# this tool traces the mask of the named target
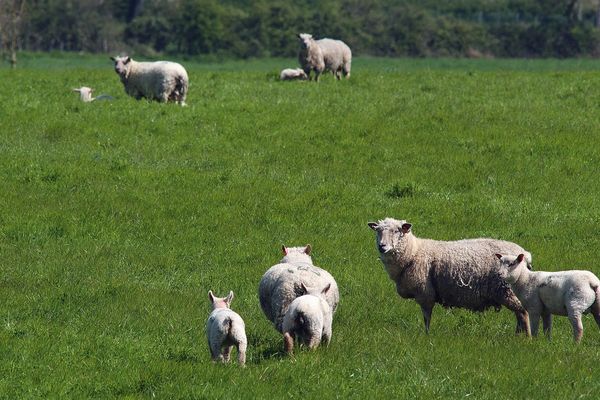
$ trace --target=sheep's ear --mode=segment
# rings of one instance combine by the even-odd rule
[[[524,254],[520,254],[517,256],[517,260],[520,264],[522,262],[524,258]]]
[[[376,222],[368,222],[368,226],[373,230],[377,230],[379,226]]]
[[[411,230],[412,224],[408,223],[406,223],[402,225],[402,230],[404,234],[409,233]]]
[[[233,291],[230,291],[228,295],[225,300],[228,305],[231,304],[232,301],[234,297],[234,295]]]
[[[71,89],[75,92],[80,92],[80,89],[76,88]]]
[[[502,259],[502,255],[498,253],[495,254],[495,255],[499,260]]]
[[[130,62],[131,60],[132,59],[128,56],[127,56],[124,61],[124,64],[126,64]]]
[[[116,60],[117,59],[113,56],[108,57],[110,58],[110,61],[111,59],[114,63]]]
[[[213,303],[215,302],[215,297],[212,291],[213,290],[209,290],[208,294],[209,300],[210,300],[212,304]]]
[[[306,295],[308,293],[308,289],[307,288],[303,282],[301,282],[301,287],[302,295]]]
[[[324,295],[329,291],[331,287],[331,283],[330,283],[324,288],[322,288],[324,289],[320,292]]]
[[[288,251],[286,247],[284,246],[286,245],[282,245],[282,251],[283,255],[287,255],[288,253]]]
[[[307,244],[304,250],[305,254],[310,255],[312,249],[310,244]]]

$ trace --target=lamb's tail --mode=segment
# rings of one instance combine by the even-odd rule
[[[591,307],[590,306],[590,310],[598,326],[600,329],[600,281],[599,283],[597,279],[595,281],[590,283],[590,287],[594,290],[595,294],[595,300]]]
[[[227,331],[228,336],[232,336],[232,333],[233,321],[231,317],[226,317],[223,321],[223,327],[225,331],[226,333]]]

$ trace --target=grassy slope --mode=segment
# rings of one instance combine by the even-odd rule
[[[351,81],[336,83],[328,76],[320,84],[276,82],[277,69],[293,64],[293,60],[234,62],[217,65],[187,64],[192,84],[187,109],[126,98],[116,76],[102,59],[37,59],[30,55],[21,71],[0,70],[0,181],[0,398],[110,396],[308,398],[424,397],[525,398],[595,398],[600,390],[598,367],[600,335],[591,317],[584,320],[585,336],[581,346],[573,346],[567,319],[556,318],[553,341],[514,338],[514,317],[506,310],[481,314],[435,308],[431,335],[424,336],[419,308],[413,301],[399,299],[378,260],[367,221],[388,216],[409,219],[417,236],[444,239],[490,236],[516,241],[532,252],[537,269],[587,268],[600,274],[597,262],[600,187],[598,183],[600,80],[591,61],[567,62],[357,60]],[[289,359],[281,356],[282,341],[259,310],[256,289],[262,273],[280,258],[279,245],[313,244],[315,262],[335,275],[342,293],[331,347]],[[208,312],[207,290],[221,294],[235,290],[234,308],[245,318],[250,344],[247,369],[210,364],[203,328]],[[114,102],[83,104],[68,89],[85,84],[116,97]],[[65,71],[59,65],[76,64]]]

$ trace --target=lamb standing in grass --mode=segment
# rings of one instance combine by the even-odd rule
[[[119,76],[127,94],[137,99],[145,98],[162,102],[173,101],[184,106],[189,84],[188,76],[184,67],[178,63],[166,61],[148,62],[137,62],[126,56],[127,57],[110,57],[114,62],[115,71]]]
[[[440,241],[416,238],[412,233],[412,225],[406,221],[388,218],[376,222],[369,222],[369,227],[375,231],[380,258],[390,278],[395,282],[397,293],[404,298],[414,298],[421,308],[424,319],[425,331],[429,332],[432,311],[436,302],[446,307],[459,307],[481,312],[490,307],[498,309],[503,305],[515,313],[517,320],[517,332],[529,332],[527,313],[509,286],[500,278],[494,252],[525,253],[527,261],[531,264],[531,255],[519,246],[510,242],[492,239],[471,239],[455,241]]]
[[[318,82],[320,75],[325,69],[325,63],[322,51],[320,47],[310,34],[304,33],[300,33],[298,36],[301,46],[298,57],[301,68],[305,73],[309,79],[312,79],[309,72],[314,71],[315,75],[315,81]]]
[[[281,71],[280,76],[280,80],[284,81],[287,80],[306,80],[309,78],[308,77],[304,71],[300,68],[292,69],[288,68]]]
[[[583,327],[581,317],[583,313],[591,311],[598,326],[600,327],[600,280],[591,271],[575,270],[557,272],[529,271],[526,264],[524,253],[517,256],[496,254],[501,263],[500,272],[501,277],[506,280],[529,314],[532,335],[537,336],[540,316],[542,317],[544,333],[550,338],[552,326],[552,314],[568,316],[573,328],[573,337],[576,342],[580,342],[583,335]]]
[[[282,334],[283,320],[289,306],[296,298],[305,294],[303,287],[324,287],[328,284],[332,285],[324,297],[331,310],[331,316],[335,313],[339,300],[339,291],[335,280],[328,272],[314,265],[310,256],[311,246],[301,247],[288,247],[282,246],[284,256],[279,264],[272,266],[262,277],[259,286],[259,297],[261,308],[268,319],[273,322],[276,329]]]
[[[296,338],[300,343],[305,345],[310,349],[314,349],[324,342],[327,346],[331,340],[332,332],[332,317],[331,310],[325,299],[326,294],[331,289],[331,284],[327,284],[323,289],[308,289],[303,283],[301,286],[305,294],[295,299],[290,305],[283,319],[283,331],[285,351],[289,354],[293,353],[294,341]]]
[[[346,79],[349,79],[351,70],[352,53],[350,49],[343,41],[325,38],[316,41],[321,50],[325,66],[325,70],[333,73],[337,80],[341,80],[342,73]]]
[[[207,330],[208,342],[213,361],[229,362],[232,347],[236,346],[238,353],[238,363],[244,366],[246,358],[247,341],[244,322],[238,314],[230,309],[230,305],[233,299],[233,294],[232,290],[226,298],[221,298],[215,297],[211,290],[208,294],[212,305],[213,310],[208,318],[206,330]]]

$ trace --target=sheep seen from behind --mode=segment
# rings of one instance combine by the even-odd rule
[[[206,329],[209,347],[213,361],[229,362],[232,348],[235,346],[238,352],[238,363],[243,366],[246,360],[247,339],[245,331],[245,325],[243,319],[235,312],[229,309],[234,295],[232,290],[227,297],[221,298],[214,296],[213,292],[209,291],[208,295],[212,306],[212,311],[207,321]]]

